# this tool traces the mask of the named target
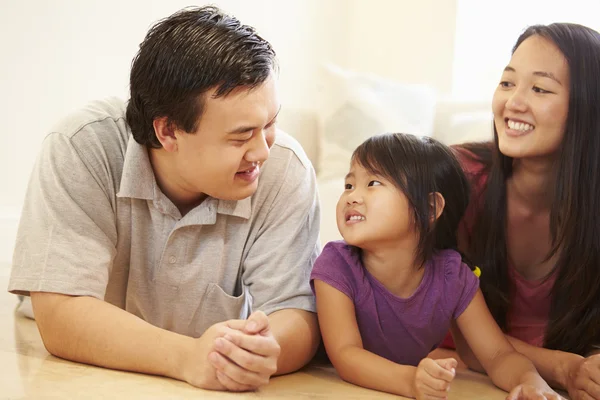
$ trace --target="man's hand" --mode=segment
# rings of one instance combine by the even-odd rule
[[[277,363],[280,352],[280,347],[270,331],[268,318],[263,312],[259,311],[252,314],[246,321],[238,320],[229,321],[225,323],[229,329],[228,333],[221,337],[217,337],[214,342],[215,351],[208,355],[212,365],[216,370],[216,376],[221,385],[228,387],[250,387],[254,389],[267,384],[270,378],[277,370]]]
[[[596,354],[585,358],[580,358],[570,363],[567,367],[566,385],[569,395],[572,400],[600,400],[600,354]]]
[[[211,361],[211,356],[216,355],[215,350],[215,340],[233,334],[234,330],[226,325],[232,321],[226,321],[214,325],[207,329],[203,335],[197,339],[193,339],[193,346],[185,356],[185,360],[181,368],[181,379],[194,386],[205,389],[212,390],[247,391],[257,388],[249,385],[237,384],[226,381],[222,384],[218,377],[217,372]]]
[[[215,324],[205,331],[201,337],[193,340],[193,347],[186,356],[182,366],[181,379],[194,386],[209,390],[248,391],[254,390],[268,383],[271,375],[276,371],[278,358],[280,350],[278,344],[269,331],[269,320],[263,312],[255,312],[246,320],[231,320]]]
[[[447,359],[434,360],[430,358],[424,358],[419,364],[415,376],[414,386],[416,399],[446,399],[450,384],[455,376],[455,369],[457,365],[457,361],[453,358]]]

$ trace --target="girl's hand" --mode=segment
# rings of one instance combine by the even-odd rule
[[[443,399],[447,399],[447,393],[450,387],[451,382],[455,376],[455,369],[457,365],[457,361],[453,358],[436,360],[429,358],[424,358],[419,364],[415,373],[414,392],[417,400],[434,399],[438,400]]]
[[[576,361],[571,363],[568,367],[567,381],[566,388],[572,400],[600,400],[600,355],[593,355],[586,358],[580,358]]]
[[[549,387],[543,389],[527,384],[523,384],[513,388],[513,389],[506,398],[506,400],[566,400],[561,396],[555,392]]]

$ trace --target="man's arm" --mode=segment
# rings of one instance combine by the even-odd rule
[[[320,338],[319,327],[317,321],[317,317],[315,313],[297,309],[285,309],[272,313],[269,317],[269,325],[274,337],[280,345],[281,351],[278,361],[276,375],[284,374],[296,371],[306,365],[314,356],[320,342]]]
[[[320,251],[319,236],[320,210],[315,172],[300,148],[293,151],[283,145],[292,139],[286,136],[281,138],[283,144],[274,144],[269,161],[269,169],[263,172],[263,186],[271,188],[266,192],[257,194],[260,199],[265,196],[257,214],[255,224],[259,228],[251,234],[249,249],[243,262],[242,282],[248,288],[253,300],[252,308],[254,312],[261,311],[268,315],[269,332],[275,338],[281,350],[277,363],[277,374],[289,373],[303,367],[315,354],[319,339],[319,330],[316,322],[314,296],[310,287],[309,279],[313,264]]]
[[[208,360],[208,355],[213,351],[215,339],[234,332],[223,323],[215,325],[207,330],[200,338],[196,339],[158,328],[131,314],[102,300],[85,296],[74,297],[55,293],[31,292],[32,306],[45,347],[53,355],[70,360],[109,368],[171,377],[205,389],[241,391],[254,389],[256,386],[228,382],[225,386],[217,380],[214,368]],[[248,374],[251,380],[253,374]]]

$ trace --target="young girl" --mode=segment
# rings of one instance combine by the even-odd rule
[[[539,375],[531,362],[514,350],[494,321],[484,302],[475,273],[465,264],[457,250],[456,230],[469,201],[469,185],[458,161],[447,147],[433,139],[400,134],[387,134],[370,138],[355,150],[343,192],[337,206],[337,225],[345,241],[328,243],[314,265],[310,281],[316,294],[318,317],[326,350],[341,379],[366,387],[419,399],[445,398],[455,375],[456,359],[433,360],[425,357],[441,342],[449,328],[458,329],[495,384],[510,393],[507,399],[561,399]]]

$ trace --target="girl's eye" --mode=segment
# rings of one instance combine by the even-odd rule
[[[345,184],[345,190],[350,190],[354,187],[350,184],[349,183]]]
[[[543,89],[536,86],[535,85],[532,89],[534,92],[539,93],[543,93],[541,94],[548,93],[552,93],[548,91]]]
[[[381,182],[374,180],[373,180],[369,182],[368,186],[376,186],[381,185]]]

